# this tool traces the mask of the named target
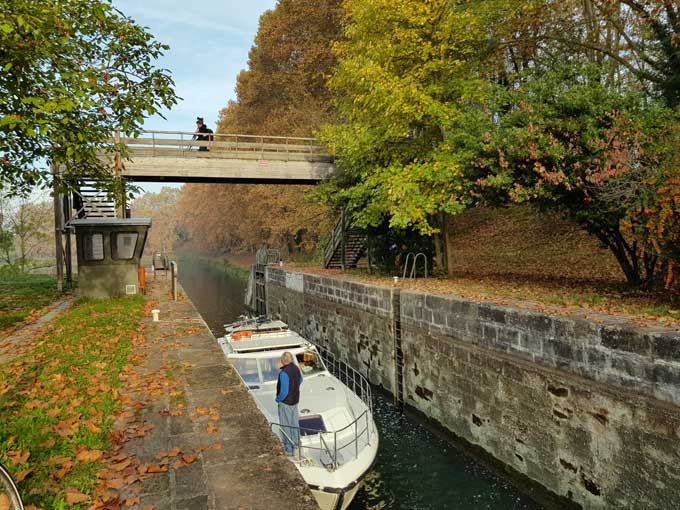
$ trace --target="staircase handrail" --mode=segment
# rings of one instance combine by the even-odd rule
[[[331,233],[329,241],[324,250],[324,267],[328,267],[329,264],[337,248],[342,241],[342,237],[344,233],[345,214],[342,214],[336,223]]]
[[[79,196],[82,202],[82,206],[75,212],[72,219],[80,218],[81,214],[87,209],[88,203],[91,199],[106,198],[112,204],[115,210],[115,201],[110,200],[110,195],[108,191],[94,189],[95,193],[86,197],[81,191],[80,189],[74,189],[73,193]],[[71,220],[67,221],[65,226],[68,226]]]

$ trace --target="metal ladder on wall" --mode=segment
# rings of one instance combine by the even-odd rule
[[[395,291],[392,295],[393,330],[394,350],[394,369],[395,373],[394,404],[400,411],[403,410],[404,400],[404,359],[402,341],[402,334],[400,316],[401,318],[400,305],[400,293]]]
[[[255,287],[249,291],[254,290],[253,305],[255,312],[258,316],[263,316],[267,314],[266,297],[266,266],[272,264],[278,264],[281,260],[280,250],[270,249],[266,246],[262,246],[256,253],[256,259],[252,269],[253,274],[252,285]],[[249,280],[249,286],[251,285]]]
[[[423,260],[424,272],[424,277],[427,278],[428,276],[428,266],[427,259],[426,255],[422,252],[415,254],[413,252],[409,252],[406,257],[402,279],[406,279],[409,266],[409,263],[411,263],[411,270],[408,277],[412,279],[417,277],[417,262],[421,256]]]

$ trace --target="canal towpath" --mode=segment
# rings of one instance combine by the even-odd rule
[[[168,280],[151,281],[146,296],[147,316],[152,308],[160,310],[160,320],[156,322],[149,316],[144,319],[144,341],[139,344],[134,355],[137,365],[127,375],[126,393],[121,396],[137,411],[121,414],[113,428],[131,433],[133,439],[122,442],[114,453],[120,458],[134,458],[138,473],[142,473],[141,486],[126,495],[133,508],[148,510],[154,508],[171,510],[236,509],[253,510],[279,508],[284,500],[290,510],[319,510],[312,494],[294,465],[284,456],[280,444],[235,371],[230,365],[199,314],[181,289],[178,301],[171,300]]]

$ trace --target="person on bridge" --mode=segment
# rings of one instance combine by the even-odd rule
[[[278,377],[276,395],[275,399],[278,405],[279,424],[281,429],[281,439],[286,454],[290,456],[294,455],[295,449],[299,447],[300,436],[298,406],[300,394],[299,390],[303,380],[302,374],[297,365],[293,363],[293,357],[292,353],[287,351],[282,354],[278,364],[280,370]]]
[[[193,140],[202,141],[213,141],[213,131],[206,126],[202,117],[197,117],[196,123],[197,127],[196,132],[193,137]],[[209,151],[208,147],[204,146],[201,146],[197,149],[200,151]]]

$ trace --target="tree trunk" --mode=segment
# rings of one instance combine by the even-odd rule
[[[440,231],[434,235],[435,259],[434,261],[435,269],[443,274],[448,275],[448,246],[447,223],[447,216],[443,213],[439,213],[436,217],[437,226]]]

